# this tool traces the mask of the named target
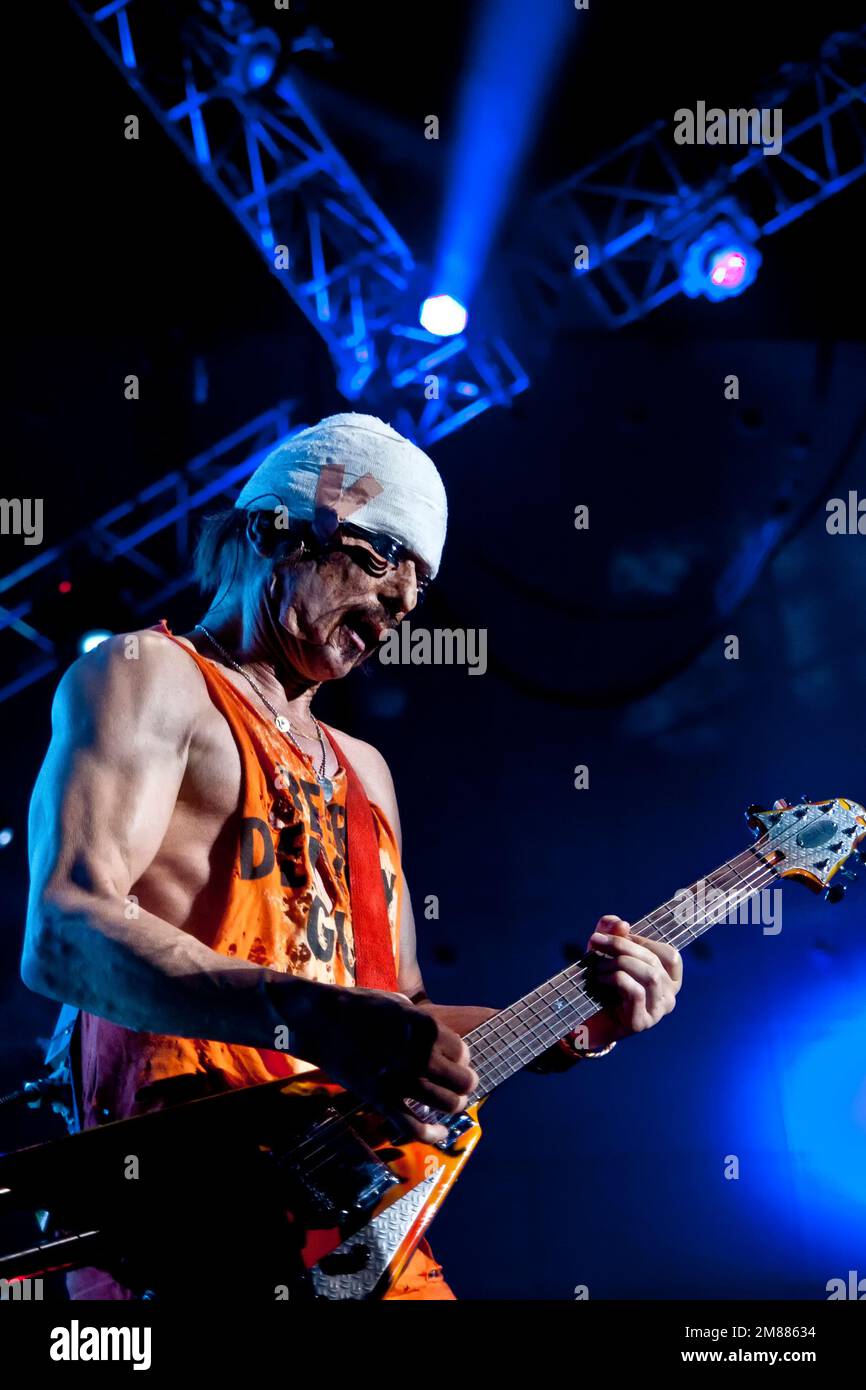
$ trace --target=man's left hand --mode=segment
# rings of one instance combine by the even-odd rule
[[[632,934],[628,923],[613,914],[600,918],[586,949],[594,955],[593,979],[597,984],[608,987],[615,999],[589,1019],[579,1032],[577,1046],[593,1050],[650,1028],[673,1010],[683,977],[682,959],[679,952],[669,944]],[[498,1011],[487,1007],[436,1005],[426,999],[417,1006],[435,1017],[463,1037]]]
[[[614,915],[601,917],[586,947],[594,959],[593,980],[615,992],[615,1000],[586,1022],[585,1029],[589,1040],[582,1045],[591,1050],[651,1028],[675,1007],[676,997],[682,985],[683,971],[681,954],[670,944],[631,934],[629,924]]]

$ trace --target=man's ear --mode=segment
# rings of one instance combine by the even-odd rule
[[[246,535],[249,543],[258,556],[271,560],[278,564],[290,561],[294,562],[309,556],[316,549],[310,545],[302,530],[298,528],[287,531],[283,528],[277,527],[274,516],[268,511],[249,512],[246,525]]]
[[[276,539],[272,516],[267,511],[252,511],[247,514],[246,527],[246,536],[249,543],[259,556],[268,557],[272,555]]]

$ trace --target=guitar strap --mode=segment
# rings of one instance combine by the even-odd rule
[[[355,959],[355,986],[396,992],[398,986],[384,884],[379,855],[379,843],[370,803],[360,778],[328,729],[322,725],[339,762],[345,768],[347,785],[346,806],[346,826],[349,890]]]
[[[376,829],[369,801],[361,780],[329,729],[321,724],[339,763],[346,772],[346,812],[347,868],[355,960],[355,986],[397,993],[398,985]],[[289,1077],[293,1072],[284,1052],[268,1049],[257,1049],[263,1061],[274,1074]]]

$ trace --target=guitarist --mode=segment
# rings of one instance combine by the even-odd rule
[[[448,518],[443,483],[427,455],[375,417],[345,413],[325,419],[274,450],[253,473],[232,508],[206,520],[195,553],[195,576],[211,600],[201,623],[180,637],[166,625],[114,637],[71,665],[56,691],[51,742],[34,790],[30,815],[31,888],[21,976],[31,989],[79,1008],[72,1049],[80,1125],[90,1127],[221,1089],[245,1086],[316,1068],[395,1119],[412,1137],[436,1143],[446,1132],[424,1116],[462,1111],[478,1081],[463,1036],[496,1011],[433,1004],[423,990],[409,893],[403,875],[400,821],[389,767],[372,746],[318,722],[310,704],[321,683],[342,678],[373,655],[389,631],[413,610],[439,566]],[[630,936],[626,922],[606,916],[590,939],[610,1001],[577,1038],[555,1046],[539,1069],[556,1070],[655,1023],[673,1008],[682,978],[681,958],[669,945]],[[454,1298],[424,1241],[388,1297],[423,1299]],[[90,1269],[67,1276],[72,1298],[131,1299],[140,1295],[109,1272]],[[352,836],[369,850],[350,876]],[[377,852],[379,873],[366,876]],[[406,1097],[423,1107],[410,1115]]]

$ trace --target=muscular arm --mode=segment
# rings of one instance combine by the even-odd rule
[[[180,793],[198,713],[206,696],[193,662],[156,633],[140,633],[138,659],[125,659],[125,637],[111,639],[69,669],[55,699],[52,740],[35,788],[30,813],[31,888],[21,974],[28,987],[135,1030],[269,1048],[277,1045],[277,1029],[289,1028],[292,1054],[320,1066],[330,1078],[393,1115],[417,1137],[436,1143],[445,1135],[443,1127],[407,1117],[402,1098],[409,1097],[447,1111],[462,1109],[477,1078],[468,1066],[468,1050],[458,1035],[394,995],[317,983],[214,952],[191,935],[135,905],[128,896],[160,850]]]
[[[261,987],[267,978],[295,985],[298,1008],[302,1013],[311,985],[215,952],[187,933],[130,903],[128,894],[157,854],[173,812],[185,771],[195,711],[205,696],[194,664],[157,634],[141,633],[137,659],[126,659],[123,636],[112,639],[72,666],[61,682],[54,702],[52,739],[32,796],[29,825],[31,883],[21,974],[29,988],[137,1030],[272,1048],[275,1027],[293,1019],[275,1015]]]

